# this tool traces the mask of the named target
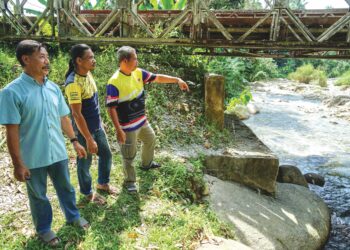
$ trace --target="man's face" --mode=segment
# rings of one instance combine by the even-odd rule
[[[79,58],[77,58],[77,63],[79,68],[89,71],[95,69],[96,65],[96,61],[94,57],[94,54],[91,49],[89,49],[85,51],[83,57]]]
[[[49,60],[48,54],[45,48],[44,49],[43,47],[38,50],[37,50],[30,55],[24,55],[23,54],[22,59],[25,65],[25,68],[30,70],[32,72],[39,76],[47,76],[49,72],[50,61]]]
[[[124,59],[126,60],[124,60],[125,64],[130,71],[134,71],[137,68],[138,64],[137,56],[135,52],[133,52],[129,60]]]

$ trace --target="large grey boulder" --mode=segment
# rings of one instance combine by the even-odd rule
[[[307,188],[297,185],[281,183],[277,183],[276,194],[275,198],[270,196],[261,195],[255,191],[237,183],[226,182],[206,174],[205,178],[209,184],[210,194],[208,198],[211,206],[220,218],[232,225],[235,231],[237,239],[242,243],[254,249],[264,250],[275,249],[289,249],[306,250],[321,249],[326,242],[330,231],[330,214],[328,208],[321,198]]]
[[[275,190],[276,178],[278,171],[279,161],[275,156],[267,154],[257,154],[256,152],[253,154],[221,155],[207,155],[204,162],[205,170],[206,173],[217,177],[223,180],[235,181],[255,189],[259,189],[269,193],[274,194]]]

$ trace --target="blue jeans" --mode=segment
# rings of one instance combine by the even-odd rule
[[[64,161],[57,162],[49,166],[34,169],[30,169],[31,179],[26,181],[27,190],[29,199],[32,217],[37,233],[42,234],[51,230],[52,218],[52,207],[46,195],[47,189],[47,175],[49,175],[57,194],[62,211],[63,210],[67,222],[72,223],[81,217],[76,206],[75,192],[73,186],[71,185],[68,167],[68,160],[62,160]]]
[[[92,133],[92,136],[96,142],[98,147],[98,154],[97,152],[98,158],[98,184],[108,184],[110,180],[110,174],[112,163],[112,156],[105,132],[102,128]],[[83,158],[81,159],[77,158],[77,169],[78,177],[80,188],[80,192],[85,195],[88,195],[92,193],[92,179],[89,171],[91,166],[92,159],[92,155],[88,153],[87,159]],[[86,142],[84,137],[78,132],[78,139],[80,144],[86,148]]]

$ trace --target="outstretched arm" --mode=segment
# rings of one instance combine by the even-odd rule
[[[187,84],[180,78],[170,76],[161,74],[157,74],[155,80],[154,78],[154,82],[159,83],[173,83],[178,84],[181,90],[185,91],[189,91],[189,88]]]

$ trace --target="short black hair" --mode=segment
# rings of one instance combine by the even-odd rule
[[[122,46],[122,47],[118,49],[117,54],[117,59],[119,63],[119,64],[125,59],[129,61],[133,53],[136,53],[136,51],[133,47],[127,46]]]
[[[16,57],[20,64],[24,67],[25,65],[22,59],[22,56],[25,55],[30,55],[37,51],[38,51],[42,48],[46,48],[43,44],[38,42],[34,40],[23,40],[17,45],[16,50]]]

